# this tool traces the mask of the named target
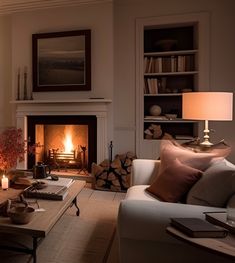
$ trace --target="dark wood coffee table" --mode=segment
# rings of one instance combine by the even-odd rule
[[[85,181],[76,180],[68,189],[68,194],[63,201],[45,200],[39,200],[40,208],[46,209],[45,211],[35,212],[32,219],[28,224],[20,225],[15,224],[11,223],[10,218],[6,217],[0,217],[0,233],[11,233],[16,234],[29,235],[32,239],[32,248],[23,248],[7,246],[1,245],[0,248],[5,249],[17,251],[33,255],[33,262],[36,263],[37,259],[37,255],[36,254],[38,245],[41,240],[46,237],[49,232],[68,208],[75,204],[78,209],[77,215],[79,215],[79,209],[76,202],[77,195],[81,192],[85,185]]]

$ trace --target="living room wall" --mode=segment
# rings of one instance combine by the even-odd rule
[[[17,74],[19,67],[22,73],[27,66],[29,81],[31,84],[32,76],[32,34],[36,33],[57,32],[84,29],[91,29],[91,53],[92,65],[91,67],[92,77],[91,81],[92,85],[92,91],[64,92],[39,92],[33,94],[33,98],[37,100],[43,100],[86,99],[93,97],[102,97],[113,100],[113,17],[112,4],[109,0],[104,3],[90,4],[81,5],[74,7],[65,7],[18,13],[11,15],[12,25],[12,39],[11,43],[12,53],[12,96],[8,100],[16,98]],[[109,141],[112,137],[112,104],[111,104],[108,119],[108,129]],[[15,112],[12,110],[12,118],[14,123]],[[12,109],[15,108],[12,104]]]
[[[135,26],[136,18],[203,12],[208,12],[210,16],[210,72],[208,72],[211,90],[222,91],[235,91],[235,76],[234,72],[235,64],[235,30],[233,26],[235,22],[234,14],[235,4],[233,0],[140,0],[113,0],[95,4],[86,4],[75,7],[68,7],[30,11],[19,13],[15,13],[0,17],[0,55],[1,59],[0,68],[0,108],[1,112],[0,121],[0,126],[13,125],[15,113],[14,106],[8,102],[13,99],[16,86],[16,77],[17,69],[26,66],[31,70],[31,37],[33,33],[58,31],[89,28],[92,30],[92,92],[55,92],[34,94],[34,99],[61,99],[99,97],[109,98],[113,100],[109,118],[109,140],[113,140],[114,148],[114,154],[129,151],[135,152],[135,111],[136,107],[135,76]],[[235,121],[231,122],[212,122],[209,127],[216,129],[216,133],[212,134],[213,142],[224,138],[235,150],[235,137],[232,132],[235,127]],[[229,159],[235,162],[235,151],[233,151]]]
[[[5,126],[9,126],[12,124],[11,115],[11,106],[9,103],[10,98],[11,94],[11,19],[6,16],[2,16],[4,17],[0,17],[0,40],[1,38],[0,45],[0,99],[0,128],[4,127]]]
[[[235,29],[233,26],[235,22],[234,12],[235,8],[235,1],[231,0],[219,1],[221,0],[210,0],[206,1],[200,0],[125,0],[116,0],[114,4],[114,63],[115,67],[114,82],[114,141],[118,143],[118,151],[123,151],[126,149],[134,148],[135,142],[135,67],[135,26],[136,18],[166,16],[180,14],[203,12],[208,12],[210,17],[210,72],[208,72],[210,83],[210,89],[214,91],[228,91],[233,92],[235,89],[235,76],[234,72],[235,64]],[[233,132],[235,129],[235,121],[230,122],[210,122],[210,128],[215,129],[215,133],[211,135],[212,141],[217,142],[224,138],[230,146],[234,149],[228,159],[235,162],[235,137]]]

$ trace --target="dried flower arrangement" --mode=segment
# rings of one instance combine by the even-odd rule
[[[26,151],[33,152],[33,149],[27,149],[27,143],[23,138],[22,130],[12,127],[11,128],[7,128],[3,130],[0,134],[0,170],[5,171],[16,167],[17,163],[17,161],[22,162],[24,159],[24,155]]]

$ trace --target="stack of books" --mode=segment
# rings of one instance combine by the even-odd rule
[[[68,193],[68,189],[74,181],[73,179],[67,178],[59,178],[59,180],[58,181],[54,181],[50,179],[45,179],[39,180],[28,187],[23,191],[24,196],[27,198],[35,198],[53,200],[64,200]]]

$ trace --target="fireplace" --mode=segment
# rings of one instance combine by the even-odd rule
[[[32,168],[36,163],[41,162],[49,165],[51,169],[59,171],[64,170],[75,169],[81,172],[86,173],[91,171],[91,166],[92,162],[97,162],[97,123],[96,116],[86,115],[88,116],[81,116],[77,115],[69,116],[58,115],[54,116],[28,116],[27,121],[28,125],[27,126],[28,139],[29,145],[37,144],[35,155],[28,155],[28,169]]]
[[[45,148],[45,142],[43,137],[49,133],[46,143],[51,140],[50,138],[54,139],[55,135],[51,135],[50,129],[55,130],[60,134],[62,129],[64,135],[64,130],[72,130],[78,133],[78,130],[83,133],[88,133],[88,138],[84,141],[74,140],[75,158],[71,157],[73,162],[80,163],[79,169],[82,169],[83,157],[83,148],[85,151],[85,160],[89,171],[92,161],[99,163],[108,158],[109,138],[108,130],[110,130],[111,117],[109,113],[111,112],[111,100],[107,99],[75,99],[73,100],[36,100],[14,101],[10,102],[16,105],[16,124],[17,128],[22,128],[25,140],[30,140],[31,145],[32,144],[39,141],[42,147],[37,147],[38,154],[35,157],[26,155],[23,162],[18,163],[17,168],[20,169],[26,169],[35,164],[47,155],[49,150],[54,150],[59,149],[57,153],[60,153],[60,156],[63,160],[63,152],[66,153],[63,145],[50,145]],[[67,165],[61,161],[60,165]],[[58,139],[62,142],[64,138]],[[37,133],[39,129],[41,132]],[[72,161],[70,165],[72,168]],[[52,159],[53,157],[53,151],[52,152]]]

